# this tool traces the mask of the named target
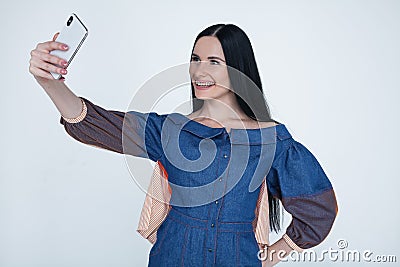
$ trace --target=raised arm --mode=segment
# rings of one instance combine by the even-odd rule
[[[82,97],[77,96],[65,85],[64,80],[55,80],[49,72],[54,72],[66,75],[66,69],[57,67],[52,64],[66,65],[64,60],[50,54],[51,51],[57,49],[67,49],[63,44],[53,41],[41,43],[31,52],[30,71],[41,86],[49,96],[61,114],[60,123],[64,125],[66,132],[75,139],[83,143],[112,151],[150,159],[156,161],[160,159],[162,155],[161,134],[162,125],[165,117],[154,112],[144,113],[136,111],[125,112],[108,110],[101,107]]]
[[[75,118],[82,112],[82,104],[80,99],[68,88],[64,82],[64,79],[58,80],[54,79],[50,72],[58,73],[63,75],[67,75],[67,61],[50,54],[51,51],[56,50],[68,50],[67,45],[54,41],[57,38],[58,34],[54,34],[53,41],[48,41],[43,43],[39,43],[34,50],[31,51],[30,65],[29,70],[39,84],[45,91],[53,102],[63,117],[68,118]],[[65,67],[63,68],[55,67],[55,64],[57,64]]]

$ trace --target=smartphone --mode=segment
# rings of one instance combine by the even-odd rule
[[[57,56],[67,61],[69,66],[72,60],[75,56],[88,34],[88,30],[87,28],[78,17],[77,15],[73,13],[69,16],[59,34],[56,40],[57,41],[68,45],[69,49],[66,51],[58,50],[54,50],[49,53],[56,56]],[[63,78],[61,74],[50,72],[54,78],[54,79],[58,79]],[[55,65],[58,67],[62,67],[63,66]]]

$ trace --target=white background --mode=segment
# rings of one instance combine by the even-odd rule
[[[0,2],[1,52],[1,107],[0,210],[0,266],[146,266],[150,244],[135,231],[145,195],[134,182],[125,163],[124,156],[78,143],[68,136],[59,122],[60,116],[56,108],[28,71],[30,52],[38,42],[49,41],[72,11],[77,13],[89,28],[89,36],[69,69],[66,84],[78,95],[86,97],[95,103],[108,109],[125,110],[137,89],[149,78],[168,67],[188,61],[195,36],[205,27],[220,22],[237,24],[248,34],[252,42],[268,102],[275,118],[285,124],[294,137],[313,152],[330,178],[338,198],[339,213],[330,235],[316,250],[337,248],[337,239],[347,239],[349,249],[370,250],[375,254],[396,255],[399,261],[399,187],[398,162],[400,129],[398,125],[400,77],[400,1],[377,0],[373,1],[259,1],[255,3],[248,1],[122,1],[15,1]],[[309,263],[290,263],[297,266],[309,266]],[[285,226],[291,221],[285,216]],[[170,102],[168,108],[178,104]]]

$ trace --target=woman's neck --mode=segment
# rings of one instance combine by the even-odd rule
[[[230,120],[246,119],[247,116],[240,107],[236,100],[236,97],[231,97],[223,100],[219,99],[205,99],[203,105],[196,113],[196,117],[203,117],[210,118],[217,121],[222,123],[232,121]]]

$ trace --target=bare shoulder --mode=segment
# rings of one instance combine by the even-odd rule
[[[279,124],[277,123],[272,121],[270,122],[254,121],[253,121],[252,125],[248,125],[250,126],[246,128],[264,128],[273,127]]]
[[[272,127],[278,125],[279,123],[272,121],[270,122],[259,122],[260,126],[263,127]]]

